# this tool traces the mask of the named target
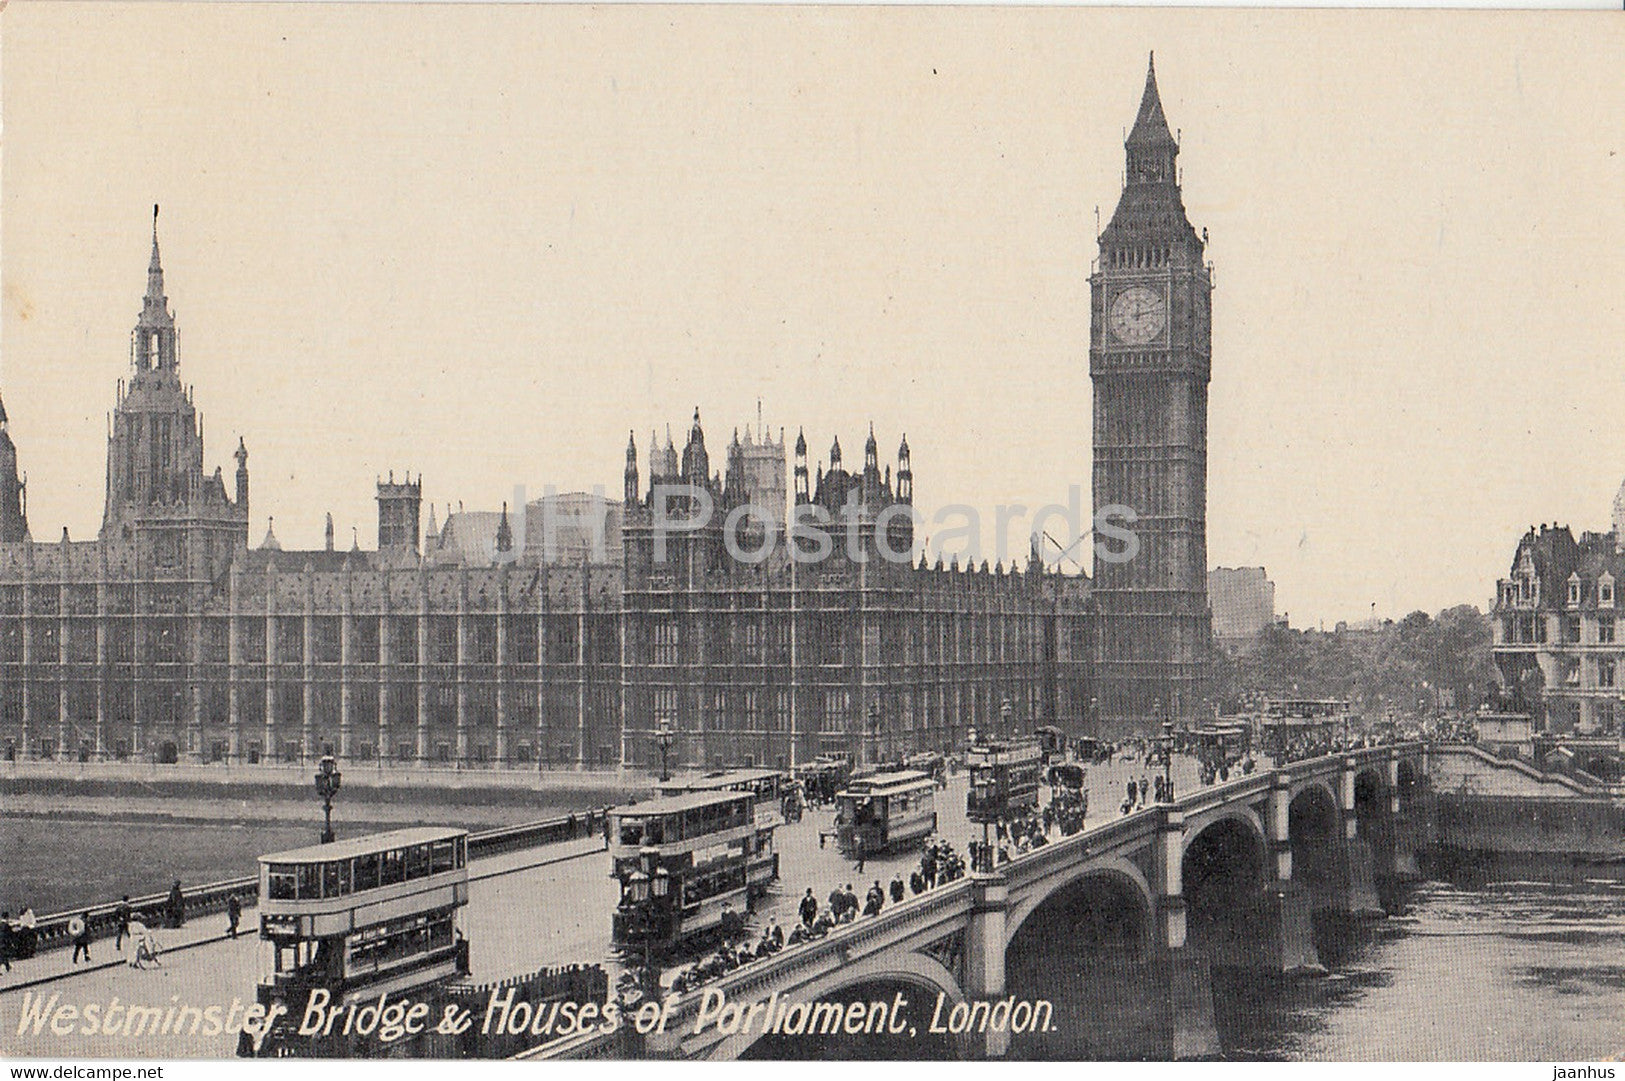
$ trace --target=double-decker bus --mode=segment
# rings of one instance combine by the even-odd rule
[[[934,804],[936,783],[930,775],[916,771],[894,771],[853,778],[837,796],[837,839],[842,851],[872,855],[920,841],[936,831],[937,819]]]
[[[1059,728],[1052,726],[1043,726],[1034,730],[1033,736],[1039,745],[1044,764],[1048,765],[1058,760],[1065,760],[1067,753],[1067,744],[1065,735]]]
[[[422,987],[468,971],[466,944],[457,930],[457,911],[468,903],[467,830],[448,828],[410,828],[261,856],[259,895],[261,958],[258,998],[263,1005],[280,1000],[297,1015],[312,989],[325,988],[335,1003]]]
[[[1347,736],[1350,725],[1350,704],[1347,700],[1329,699],[1266,699],[1257,714],[1260,745],[1280,758],[1293,752],[1295,747],[1307,749],[1308,753],[1318,752],[1341,736]]]
[[[782,771],[759,768],[746,768],[710,772],[700,775],[659,782],[657,791],[662,795],[671,796],[692,793],[747,792],[754,796],[754,818],[759,828],[771,830],[785,824],[784,801],[788,791],[788,776]]]
[[[994,823],[1021,817],[1035,810],[1039,801],[1039,787],[1042,775],[1043,751],[1037,739],[987,739],[976,742],[968,749],[966,761],[970,784],[967,800],[967,815],[972,822]]]
[[[777,856],[772,850],[772,829],[758,829],[754,792],[688,792],[612,809],[608,812],[612,874],[621,884],[621,897],[613,918],[613,940],[618,944],[669,948],[695,936],[720,930],[726,908],[743,917],[752,899],[763,894],[778,872]]]

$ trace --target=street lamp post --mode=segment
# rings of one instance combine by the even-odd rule
[[[860,750],[860,761],[866,765],[874,765],[879,761],[880,739],[880,706],[877,698],[872,698],[866,712],[862,746]]]
[[[1164,754],[1164,791],[1165,801],[1170,803],[1174,802],[1174,791],[1171,770],[1172,749],[1174,744],[1173,729],[1173,720],[1164,718],[1162,722],[1162,742]]]
[[[662,763],[660,781],[665,782],[670,780],[669,765],[669,751],[673,738],[673,728],[667,719],[661,718],[658,723],[656,734],[656,739],[660,748]]]
[[[321,757],[318,770],[314,778],[317,794],[323,800],[324,826],[321,838],[322,843],[332,843],[335,839],[331,817],[333,799],[340,788],[342,775],[336,768],[336,763],[332,754]]]

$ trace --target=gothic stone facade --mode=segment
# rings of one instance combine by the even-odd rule
[[[813,486],[798,439],[795,504],[857,508],[858,560],[832,526],[832,558],[806,565],[788,558],[782,437],[730,445],[726,473],[712,473],[697,415],[684,450],[650,448],[650,488],[639,487],[636,449],[630,445],[619,558],[551,563],[514,539],[504,511],[489,559],[446,562],[445,551],[419,552],[421,479],[379,481],[379,549],[324,550],[282,551],[270,530],[259,548],[248,547],[248,450],[239,439],[233,490],[203,468],[203,424],[179,378],[174,320],[165,297],[155,229],[147,295],[132,340],[132,372],[110,420],[106,514],[96,541],[36,543],[29,536],[15,451],[0,419],[0,741],[9,757],[258,762],[301,761],[328,753],[350,762],[578,767],[648,766],[659,760],[655,736],[663,720],[675,730],[674,764],[792,764],[826,752],[877,760],[916,750],[961,746],[969,728],[1000,724],[1006,701],[1018,723],[1085,727],[1091,642],[1088,580],[1046,573],[1034,558],[1024,569],[900,564],[879,558],[877,545],[912,550],[910,520],[882,513],[913,498],[906,440],[894,476],[880,470],[872,432],[861,472],[842,469],[837,442]],[[655,559],[654,500],[675,484],[706,491],[720,522],[674,538],[664,560]],[[768,557],[745,564],[724,551],[721,517],[742,503],[773,507],[781,512],[745,521],[746,543]]]

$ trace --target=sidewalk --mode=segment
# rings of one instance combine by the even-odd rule
[[[10,973],[0,972],[0,996],[57,981],[78,974],[126,966],[134,948],[127,937],[121,951],[115,949],[113,936],[94,939],[90,946],[92,960],[88,964],[82,960],[77,964],[72,964],[73,947],[42,950],[30,958],[13,960]],[[224,912],[194,919],[179,929],[152,928],[158,942],[160,963],[171,954],[226,940]],[[254,938],[257,933],[257,918],[251,908],[245,909],[239,929],[238,938]]]

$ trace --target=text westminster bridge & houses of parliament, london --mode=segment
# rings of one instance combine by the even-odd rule
[[[844,469],[838,439],[812,474],[801,435],[788,468],[785,439],[760,428],[733,439],[714,473],[697,410],[684,447],[649,444],[645,486],[634,441],[628,441],[622,503],[556,495],[527,505],[521,545],[506,512],[457,514],[421,529],[421,476],[378,481],[378,549],[334,549],[331,518],[324,550],[281,550],[272,532],[250,547],[248,448],[239,438],[233,488],[204,466],[203,432],[190,389],[182,384],[155,223],[147,287],[108,436],[106,507],[98,539],[41,542],[30,537],[17,457],[0,412],[0,745],[8,758],[225,762],[298,761],[330,753],[353,763],[640,769],[659,764],[664,726],[672,765],[794,765],[826,752],[876,761],[963,745],[968,730],[1010,722],[1082,732],[1144,726],[1161,701],[1182,717],[1197,709],[1209,635],[1205,563],[1206,390],[1209,370],[1209,272],[1179,195],[1173,140],[1150,72],[1127,150],[1124,196],[1104,233],[1092,288],[1094,504],[1138,508],[1140,556],[1122,564],[1097,562],[1095,579],[1045,568],[1035,547],[1022,567],[876,559],[877,546],[914,551],[911,518],[884,510],[914,499],[908,441],[884,468],[871,430],[859,470]],[[817,561],[789,559],[784,514],[791,500],[829,511],[830,557]],[[709,526],[658,536],[656,499],[675,485],[703,489],[715,507]],[[758,563],[725,552],[723,517],[747,503],[772,521],[747,518],[741,548],[768,552]],[[853,558],[841,509],[852,504],[864,559]]]

